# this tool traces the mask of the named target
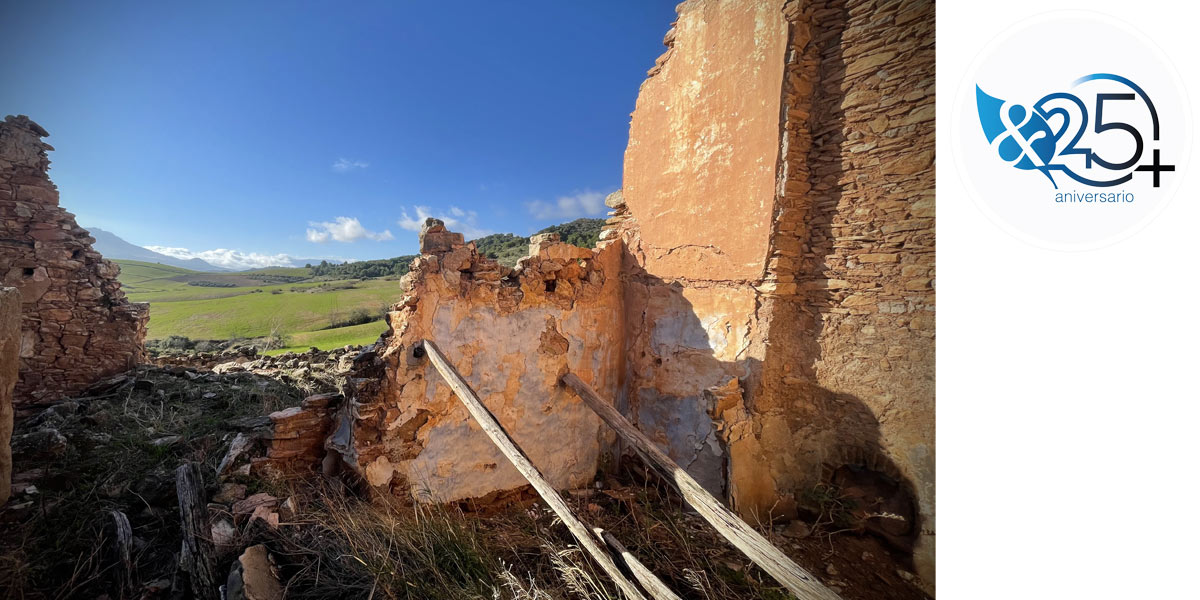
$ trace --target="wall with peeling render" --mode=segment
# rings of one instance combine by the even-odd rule
[[[406,298],[390,312],[391,332],[363,358],[329,444],[376,489],[446,500],[493,497],[526,483],[493,448],[427,361],[413,355],[423,338],[434,339],[539,468],[559,487],[583,486],[593,475],[612,437],[556,380],[568,368],[595,387],[704,485],[753,521],[802,515],[813,486],[828,482],[884,499],[875,509],[905,516],[875,531],[899,548],[913,551],[916,569],[932,590],[934,513],[934,96],[933,5],[927,2],[890,0],[691,0],[678,6],[679,19],[664,40],[668,48],[648,74],[632,116],[622,190],[605,201],[613,210],[596,252],[540,239],[514,271],[479,256],[460,236],[431,221],[422,234],[422,255],[404,281]]]
[[[595,251],[558,242],[556,237],[537,236],[528,256],[512,270],[480,255],[468,244],[433,220],[422,234],[422,254],[402,283],[406,297],[389,312],[390,333],[370,356],[360,358],[359,377],[330,444],[374,487],[399,495],[438,500],[487,499],[527,484],[494,446],[427,360],[413,354],[423,339],[433,339],[542,473],[559,488],[587,487],[599,468],[603,438],[598,417],[556,381],[569,369],[610,397],[617,392],[621,372],[623,324],[620,316],[619,244]]]
[[[668,47],[641,88],[625,160],[625,185],[604,239],[621,239],[629,250],[626,267],[627,412],[711,490],[723,490],[741,513],[752,518],[791,517],[804,510],[804,494],[816,484],[850,476],[887,490],[887,510],[906,514],[906,522],[881,533],[899,545],[914,549],[916,566],[927,581],[933,582],[934,452],[934,171],[934,19],[932,2],[860,0],[826,2],[686,1],[665,41]]]

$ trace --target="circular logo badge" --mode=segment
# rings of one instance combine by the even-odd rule
[[[1144,36],[1117,20],[1089,12],[1055,12],[1023,21],[994,39],[973,63],[955,101],[953,123],[959,171],[982,210],[1006,231],[1030,243],[1051,249],[1084,250],[1105,246],[1135,233],[1163,209],[1183,175],[1191,137],[1184,87],[1166,57]]]

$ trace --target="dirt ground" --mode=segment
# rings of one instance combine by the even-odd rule
[[[486,505],[416,506],[373,496],[348,477],[326,479],[314,472],[299,480],[270,481],[241,474],[218,480],[215,472],[233,437],[262,426],[262,415],[301,403],[314,384],[287,378],[244,372],[219,373],[172,366],[146,367],[98,385],[82,397],[48,408],[17,423],[14,439],[14,497],[0,513],[0,598],[190,599],[188,574],[178,568],[181,538],[174,470],[185,461],[198,462],[204,475],[212,522],[231,525],[218,547],[218,573],[223,577],[247,546],[265,545],[286,598],[616,598],[612,585],[583,557],[562,525],[529,489],[513,493]],[[597,489],[567,491],[568,502],[588,525],[609,530],[681,597],[690,599],[787,598],[786,592],[679,501],[673,490],[627,466],[599,480]],[[917,600],[925,597],[915,585],[907,557],[872,536],[793,523],[762,528],[769,539],[846,600]],[[281,504],[279,525],[239,512],[239,501],[258,492]],[[123,565],[116,542],[115,512],[127,517],[133,534],[129,569]]]

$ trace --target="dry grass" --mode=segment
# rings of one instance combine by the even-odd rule
[[[287,491],[295,498],[301,498],[302,513],[296,526],[282,528],[265,542],[281,560],[289,598],[486,599],[544,600],[562,598],[601,600],[618,598],[613,585],[579,549],[556,517],[536,500],[516,501],[506,509],[475,513],[453,505],[407,504],[391,498],[366,501],[341,484],[325,482]],[[751,567],[698,516],[688,514],[659,487],[648,485],[570,501],[585,521],[610,530],[682,597],[715,600],[753,598],[771,600],[789,597],[770,578]]]
[[[153,369],[142,374],[139,383],[79,402],[77,412],[49,419],[71,442],[65,455],[18,463],[17,472],[44,469],[32,507],[13,517],[14,511],[0,512],[0,598],[120,597],[111,549],[109,510],[120,510],[129,517],[136,540],[133,557],[135,593],[152,581],[171,578],[180,541],[173,472],[182,460],[200,462],[210,476],[228,444],[230,418],[263,414],[299,401],[301,390],[245,374],[200,379]],[[582,552],[557,518],[535,496],[516,494],[503,505],[405,503],[393,498],[369,500],[341,482],[313,477],[305,483],[288,484],[246,480],[251,489],[294,498],[300,512],[277,530],[251,526],[239,533],[242,546],[264,542],[278,560],[288,598],[545,600],[573,598],[591,600],[617,598],[615,588]],[[587,525],[609,531],[683,599],[715,600],[789,598],[782,588],[752,565],[660,481],[627,468],[619,478],[604,480],[603,490],[567,494],[568,503]],[[822,533],[799,543],[766,533],[792,552],[808,552],[820,576],[837,542],[837,569],[867,593],[848,598],[919,598],[894,580],[896,565],[875,546],[845,545],[853,538]],[[819,532],[836,529],[852,509],[836,490],[818,490]],[[222,557],[219,569],[226,570],[236,554]],[[153,441],[179,435],[178,442],[155,445]],[[18,428],[21,433],[40,426],[28,421]]]
[[[138,541],[132,558],[138,582],[144,583],[172,575],[174,554],[179,550],[179,521],[173,471],[184,459],[205,463],[210,474],[220,460],[232,434],[227,422],[234,418],[263,414],[298,402],[304,395],[295,389],[261,377],[240,374],[193,380],[184,374],[142,368],[137,386],[131,383],[98,395],[62,404],[16,426],[17,435],[51,426],[70,442],[61,454],[17,458],[13,473],[40,472],[32,482],[40,492],[12,501],[0,515],[0,599],[27,599],[93,597],[116,589],[110,511],[119,510],[129,518]],[[31,505],[19,510],[11,507],[27,502]]]

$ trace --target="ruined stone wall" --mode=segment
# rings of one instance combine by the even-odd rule
[[[791,517],[804,508],[806,493],[822,482],[866,490],[887,500],[876,509],[905,515],[905,523],[889,523],[878,532],[902,547],[916,547],[916,567],[932,583],[934,392],[934,124],[934,19],[932,3],[860,0],[829,2],[734,0],[695,0],[679,5],[679,19],[665,40],[668,48],[643,84],[631,125],[622,198],[605,238],[623,238],[630,252],[626,267],[627,411],[710,489],[723,489],[739,511],[750,518]]]
[[[795,289],[781,281],[775,292],[788,301],[779,316],[780,334],[804,341],[798,363],[784,359],[767,365],[765,381],[783,381],[790,375],[816,386],[800,417],[802,426],[796,430],[795,447],[815,449],[826,476],[843,465],[874,471],[900,482],[917,506],[890,505],[889,511],[912,516],[912,529],[897,525],[889,530],[914,544],[916,567],[929,587],[933,581],[934,500],[935,230],[934,212],[935,96],[934,3],[881,0],[838,1],[796,6],[792,30],[793,52],[785,95],[786,114],[785,159],[782,164],[784,188],[776,224],[776,261],[767,275],[781,280],[794,273]]]
[[[421,253],[402,283],[404,297],[388,314],[391,329],[374,349],[356,359],[356,378],[329,444],[370,486],[399,495],[437,500],[486,499],[527,485],[524,479],[492,444],[424,355],[421,340],[433,340],[543,474],[559,488],[586,487],[597,472],[602,453],[600,421],[575,395],[556,382],[569,369],[606,395],[616,394],[623,361],[619,279],[615,276],[620,264],[619,243],[595,251],[558,242],[556,237],[535,236],[530,253],[513,270],[483,256],[436,220],[430,220],[422,233]]]
[[[556,382],[568,368],[593,385],[709,490],[727,499],[751,521],[795,517],[810,505],[807,495],[823,484],[857,492],[868,511],[901,515],[902,520],[868,520],[868,527],[903,550],[914,550],[919,574],[932,583],[934,348],[933,6],[919,1],[691,0],[678,6],[679,18],[664,40],[667,48],[640,89],[625,157],[623,189],[605,202],[614,209],[596,252],[540,239],[513,272],[485,258],[435,221],[422,233],[422,254],[403,283],[406,296],[389,314],[391,330],[373,352],[364,353],[329,445],[375,488],[445,500],[487,497],[526,484],[489,442],[419,351],[422,338],[436,341],[537,466],[560,488],[581,485],[592,477],[609,439],[594,416]]]
[[[732,432],[719,417],[740,394],[739,382],[752,378],[763,358],[760,339],[765,329],[757,289],[770,243],[776,188],[780,104],[787,36],[781,1],[685,2],[678,7],[678,20],[664,40],[668,47],[642,86],[632,118],[623,179],[623,207],[633,218],[615,223],[630,253],[625,269],[628,372],[625,409],[637,425],[712,492],[724,497],[728,491],[728,453],[725,440]]]
[[[90,247],[95,240],[76,224],[74,216],[59,206],[59,193],[48,176],[49,160],[45,151],[53,148],[40,140],[49,134],[25,116],[8,116],[0,126],[0,283],[20,289],[22,300],[22,331],[20,347],[20,374],[15,395],[17,405],[51,401],[79,391],[99,379],[126,370],[143,359],[143,345],[148,305],[129,303],[116,280],[119,268]]]
[[[18,359],[20,339],[20,294],[16,289],[0,286],[0,506],[7,502],[11,494],[12,452],[10,443],[13,430],[13,393],[18,375]]]

